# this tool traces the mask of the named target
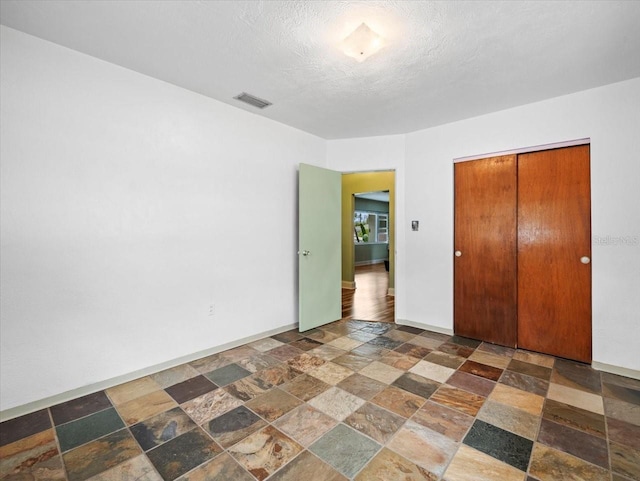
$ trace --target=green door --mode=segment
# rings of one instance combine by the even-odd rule
[[[300,164],[299,174],[299,328],[301,332],[341,319],[341,173],[305,164]]]

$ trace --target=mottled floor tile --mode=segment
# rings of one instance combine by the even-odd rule
[[[601,396],[551,382],[548,391],[547,398],[560,402],[571,405],[600,414],[604,413],[603,399]]]
[[[328,362],[307,372],[308,374],[321,380],[331,385],[335,385],[355,372],[338,364],[332,362]]]
[[[628,387],[607,383],[603,383],[603,396],[609,398],[613,398],[622,401],[638,405],[640,405],[640,389],[633,389]]]
[[[347,337],[359,341],[361,341],[361,343],[365,343],[374,338],[378,336],[375,334],[370,333],[361,331],[355,331],[348,334]]]
[[[147,394],[160,390],[161,386],[150,377],[148,376],[133,381],[122,384],[106,390],[106,393],[114,405],[119,405]]]
[[[442,383],[446,382],[451,375],[455,372],[455,370],[447,367],[424,360],[422,360],[412,367],[409,371],[420,376]]]
[[[394,349],[394,351],[408,356],[417,358],[422,359],[432,351],[427,348],[410,343],[405,343]]]
[[[218,387],[205,376],[200,375],[169,387],[165,390],[179,405],[204,394],[217,388]]]
[[[9,481],[46,480],[56,480],[65,481],[65,474],[56,444],[53,429],[46,429],[30,436],[18,440],[0,447],[0,479]]]
[[[109,408],[71,422],[56,426],[56,431],[61,451],[64,452],[123,428],[124,424],[114,408]]]
[[[614,418],[608,418],[607,421],[608,436],[610,440],[619,444],[623,444],[640,451],[640,427]]]
[[[308,351],[322,345],[322,343],[305,337],[304,338],[291,342],[290,345],[304,351]]]
[[[391,350],[388,354],[379,359],[379,362],[383,363],[406,372],[408,370],[420,361],[420,358],[413,357],[406,355],[401,354]]]
[[[324,330],[320,329],[314,329],[305,333],[305,337],[323,343],[327,343],[341,336],[339,334]]]
[[[131,432],[139,443],[143,450],[147,451],[184,433],[196,427],[196,424],[186,415],[182,409],[176,407],[130,427]]]
[[[468,359],[477,362],[500,369],[505,369],[509,364],[512,361],[511,358],[497,355],[492,353],[486,352],[478,349],[470,355]]]
[[[302,445],[307,447],[336,425],[338,421],[318,410],[306,404],[304,404],[286,414],[276,421],[273,425]]]
[[[149,377],[162,388],[166,388],[192,378],[198,376],[199,372],[189,364],[184,364],[168,369],[152,375]]]
[[[362,345],[365,341],[358,340],[348,336],[343,336],[333,340],[328,343],[331,346],[341,349],[345,351],[350,351]]]
[[[253,373],[272,367],[281,365],[281,361],[277,358],[273,357],[266,353],[261,353],[242,359],[236,361],[236,364],[249,371]]]
[[[499,382],[503,384],[536,394],[542,396],[546,396],[549,384],[547,381],[534,377],[513,371],[505,370],[500,378]]]
[[[404,373],[403,371],[378,361],[373,361],[373,362],[359,371],[359,374],[366,376],[386,384],[391,384]]]
[[[448,437],[457,442],[461,441],[473,422],[474,418],[459,411],[428,401],[425,405],[418,410],[410,419],[419,424]]]
[[[458,335],[451,336],[450,342],[460,345],[470,347],[474,349],[478,347],[482,344],[482,341]]]
[[[490,395],[488,399],[500,403],[517,408],[536,416],[540,415],[545,399],[544,397],[515,388],[502,384],[498,383]]]
[[[494,354],[505,357],[512,358],[516,351],[515,349],[495,344],[492,344],[488,342],[483,342],[476,350]]]
[[[394,350],[405,342],[401,341],[395,340],[385,336],[379,336],[367,342],[370,345],[382,347],[386,349]]]
[[[604,407],[606,416],[621,420],[635,425],[640,427],[640,406],[635,404],[629,403],[615,399],[609,398],[604,398]]]
[[[223,388],[226,391],[233,396],[243,401],[247,401],[256,397],[265,392],[273,387],[270,383],[261,378],[258,373],[237,381]]]
[[[538,430],[540,422],[540,417],[512,406],[489,400],[484,404],[477,417],[479,419],[530,440],[535,440]]]
[[[365,434],[384,445],[398,430],[406,422],[405,418],[390,412],[376,405],[370,403],[366,403],[361,407],[345,419],[344,423]]]
[[[303,450],[302,446],[272,426],[268,426],[249,436],[232,447],[227,451],[248,471],[256,478],[260,481],[265,479],[290,461],[299,453]]]
[[[437,340],[444,342],[446,342],[451,339],[452,335],[453,334],[447,334],[438,332],[428,331],[424,331],[423,333],[419,334],[420,336]]]
[[[289,343],[300,339],[305,337],[296,330],[290,330],[288,331],[271,336],[274,339],[284,343]]]
[[[307,374],[303,374],[290,381],[280,386],[281,389],[295,396],[303,401],[307,401],[320,394],[330,388],[330,385],[314,377]]]
[[[92,477],[87,481],[162,481],[162,479],[146,456],[140,455]]]
[[[416,412],[419,408],[423,406],[426,401],[423,397],[410,393],[402,389],[392,386],[390,386],[371,399],[371,402],[387,409],[403,417],[408,418]]]
[[[400,455],[384,447],[355,478],[355,481],[436,481],[437,477],[425,469],[419,466]]]
[[[544,406],[543,413],[544,418],[555,422],[596,436],[605,437],[605,419],[604,415],[596,413],[573,406],[549,399],[547,399]]]
[[[309,448],[310,451],[329,464],[344,475],[350,478],[354,476],[358,471],[364,467],[380,448],[378,444],[349,427],[340,424],[324,435]]]
[[[256,397],[245,404],[245,405],[270,423],[296,407],[303,403],[296,397],[278,388],[274,388],[267,392]]]
[[[234,363],[228,365],[205,374],[206,378],[218,386],[225,386],[238,380],[251,375],[252,372]]]
[[[502,374],[503,370],[497,368],[473,361],[467,360],[459,369],[459,371],[468,373],[494,381],[498,380]]]
[[[259,380],[265,385],[269,384],[270,385],[277,386],[291,381],[300,375],[302,373],[296,370],[287,364],[279,364],[279,365],[259,371],[254,375],[254,379]]]
[[[434,351],[440,347],[445,341],[438,339],[434,339],[430,337],[426,337],[423,335],[418,335],[411,339],[410,341],[412,344],[427,348]]]
[[[233,362],[241,361],[242,360],[260,354],[260,351],[251,347],[248,345],[243,345],[220,353],[221,356]]]
[[[135,424],[141,421],[149,418],[155,415],[168,410],[176,406],[176,402],[164,390],[160,390],[145,395],[124,403],[115,407],[123,419],[128,425]]]
[[[285,345],[267,351],[267,354],[283,362],[285,362],[304,353],[305,352],[287,344],[283,344]]]
[[[469,415],[474,416],[476,415],[482,406],[486,398],[470,392],[451,386],[444,384],[430,397],[431,401],[457,410]]]
[[[640,480],[640,451],[624,445],[613,442],[609,442],[609,446],[611,459],[611,468],[613,472],[620,474],[634,480]]]
[[[308,404],[337,420],[341,421],[351,414],[365,403],[364,400],[348,392],[336,387],[333,387],[328,390],[308,401]]]
[[[193,399],[182,405],[182,409],[198,424],[202,424],[227,412],[241,405],[243,402],[223,389],[212,391]]]
[[[533,443],[534,442],[517,435],[480,420],[476,420],[464,439],[465,444],[508,464],[522,471],[526,471],[528,465]]]
[[[14,442],[20,439],[28,437],[51,428],[52,425],[47,408],[35,412],[0,423],[0,447]]]
[[[179,478],[179,481],[255,481],[255,478],[245,470],[227,453],[223,453],[210,461],[200,466]]]
[[[398,325],[397,330],[410,333],[414,335],[418,335],[423,333],[426,331],[423,329],[406,325]]]
[[[555,363],[555,358],[551,356],[543,354],[518,349],[513,356],[513,359],[538,365],[549,368],[553,367]]]
[[[350,351],[354,354],[360,355],[371,358],[373,361],[378,360],[387,355],[391,351],[385,348],[368,344],[364,344]]]
[[[284,345],[284,343],[270,337],[269,337],[247,344],[251,347],[261,352],[265,352],[279,347]]]
[[[440,387],[440,383],[409,372],[404,374],[394,381],[392,385],[427,399]]]
[[[461,445],[447,469],[443,478],[444,481],[524,481],[525,476],[524,472],[477,450],[467,446]]]
[[[445,342],[438,347],[438,350],[451,354],[467,358],[473,353],[475,349],[467,346],[464,346],[450,342]]]
[[[267,422],[262,419],[253,412],[244,406],[238,406],[238,407],[226,413],[207,422],[203,426],[209,433],[223,448],[227,448],[266,426]]]
[[[95,393],[65,402],[51,407],[50,410],[53,421],[56,425],[65,423],[111,407],[112,405],[104,391],[100,391]]]
[[[197,428],[179,436],[156,448],[148,452],[147,455],[152,463],[165,481],[172,481],[196,467],[206,462],[222,452],[222,448],[208,436],[201,429]]]
[[[308,354],[325,360],[326,361],[330,361],[340,356],[345,355],[346,351],[330,345],[325,344],[306,352],[309,353]]]
[[[518,373],[539,379],[545,381],[549,381],[552,374],[552,369],[544,366],[515,359],[512,359],[507,368],[510,372]]]
[[[287,364],[293,368],[301,372],[306,372],[320,366],[326,362],[325,360],[319,357],[310,355],[306,353],[300,355],[287,361]]]
[[[640,379],[635,379],[619,375],[606,372],[601,372],[601,379],[603,383],[624,387],[636,390],[640,390]]]
[[[595,394],[601,394],[601,377],[600,372],[592,368],[590,365],[569,360],[563,359],[557,359],[554,365],[553,372],[551,378],[551,382],[563,385]]]
[[[458,387],[463,389],[480,395],[487,398],[496,386],[496,382],[464,372],[457,371],[447,380],[447,384]]]
[[[220,368],[232,363],[233,361],[224,357],[223,357],[221,353],[217,353],[195,361],[188,364],[199,372],[203,374]]]
[[[415,334],[410,333],[396,329],[386,332],[383,336],[394,340],[403,342],[404,343],[408,342],[415,337]]]
[[[405,425],[393,438],[387,445],[388,448],[403,456],[418,465],[424,468],[437,477],[439,477],[443,474],[446,467],[458,448],[458,444],[450,438],[416,423],[412,421],[408,421]]]
[[[458,369],[466,360],[466,358],[443,352],[439,351],[433,351],[423,358],[424,360],[450,368],[454,369]]]
[[[82,481],[102,472],[112,468],[121,463],[137,456],[142,452],[134,439],[126,428],[67,452],[63,456],[64,463],[66,468],[69,481]]]
[[[350,353],[346,353],[332,360],[332,362],[342,366],[356,372],[365,367],[372,362],[372,359]]]
[[[387,384],[381,382],[366,376],[356,373],[341,381],[336,386],[363,399],[368,400],[386,388]]]
[[[347,481],[347,478],[345,477],[329,465],[308,451],[304,451],[291,462],[270,478],[270,481],[290,481],[311,480],[334,481]]]
[[[529,473],[540,481],[557,481],[561,480],[574,481],[609,481],[610,476],[607,470],[555,449],[536,443],[533,449],[529,469]]]
[[[604,439],[558,424],[543,418],[537,440],[538,442],[567,453],[571,454],[584,460],[602,467],[608,469],[609,465],[607,443]]]

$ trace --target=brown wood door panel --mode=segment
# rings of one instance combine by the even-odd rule
[[[518,289],[518,347],[585,362],[591,362],[591,264],[582,264],[581,257],[591,258],[590,191],[589,146],[585,145],[518,155],[518,247],[517,251]]]
[[[512,347],[516,345],[517,338],[516,301],[517,288],[516,271],[516,202],[517,198],[516,155],[508,155],[454,164],[455,190],[454,250],[462,253],[461,257],[454,257],[454,330],[456,334]]]

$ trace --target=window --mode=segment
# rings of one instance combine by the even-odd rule
[[[354,243],[388,243],[388,214],[362,211],[354,211]]]

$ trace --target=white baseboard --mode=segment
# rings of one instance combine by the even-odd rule
[[[388,296],[392,296],[395,297],[395,289],[393,288],[388,288],[387,294]]]
[[[409,326],[419,328],[421,329],[448,335],[453,335],[453,329],[441,328],[443,327],[429,325],[404,319],[396,319],[396,324]]]
[[[0,422],[2,422],[87,395],[153,374],[227,350],[283,332],[298,327],[298,322],[266,331],[201,351],[122,375],[75,389],[16,407],[0,411]]]
[[[640,371],[638,370],[622,367],[599,362],[595,361],[592,361],[592,368],[601,371],[622,376],[640,380]]]
[[[355,281],[344,281],[343,279],[341,287],[345,289],[354,289],[356,288],[356,284]]]
[[[354,262],[354,266],[361,266],[379,264],[383,264],[386,259],[373,259],[375,260],[370,260]]]

